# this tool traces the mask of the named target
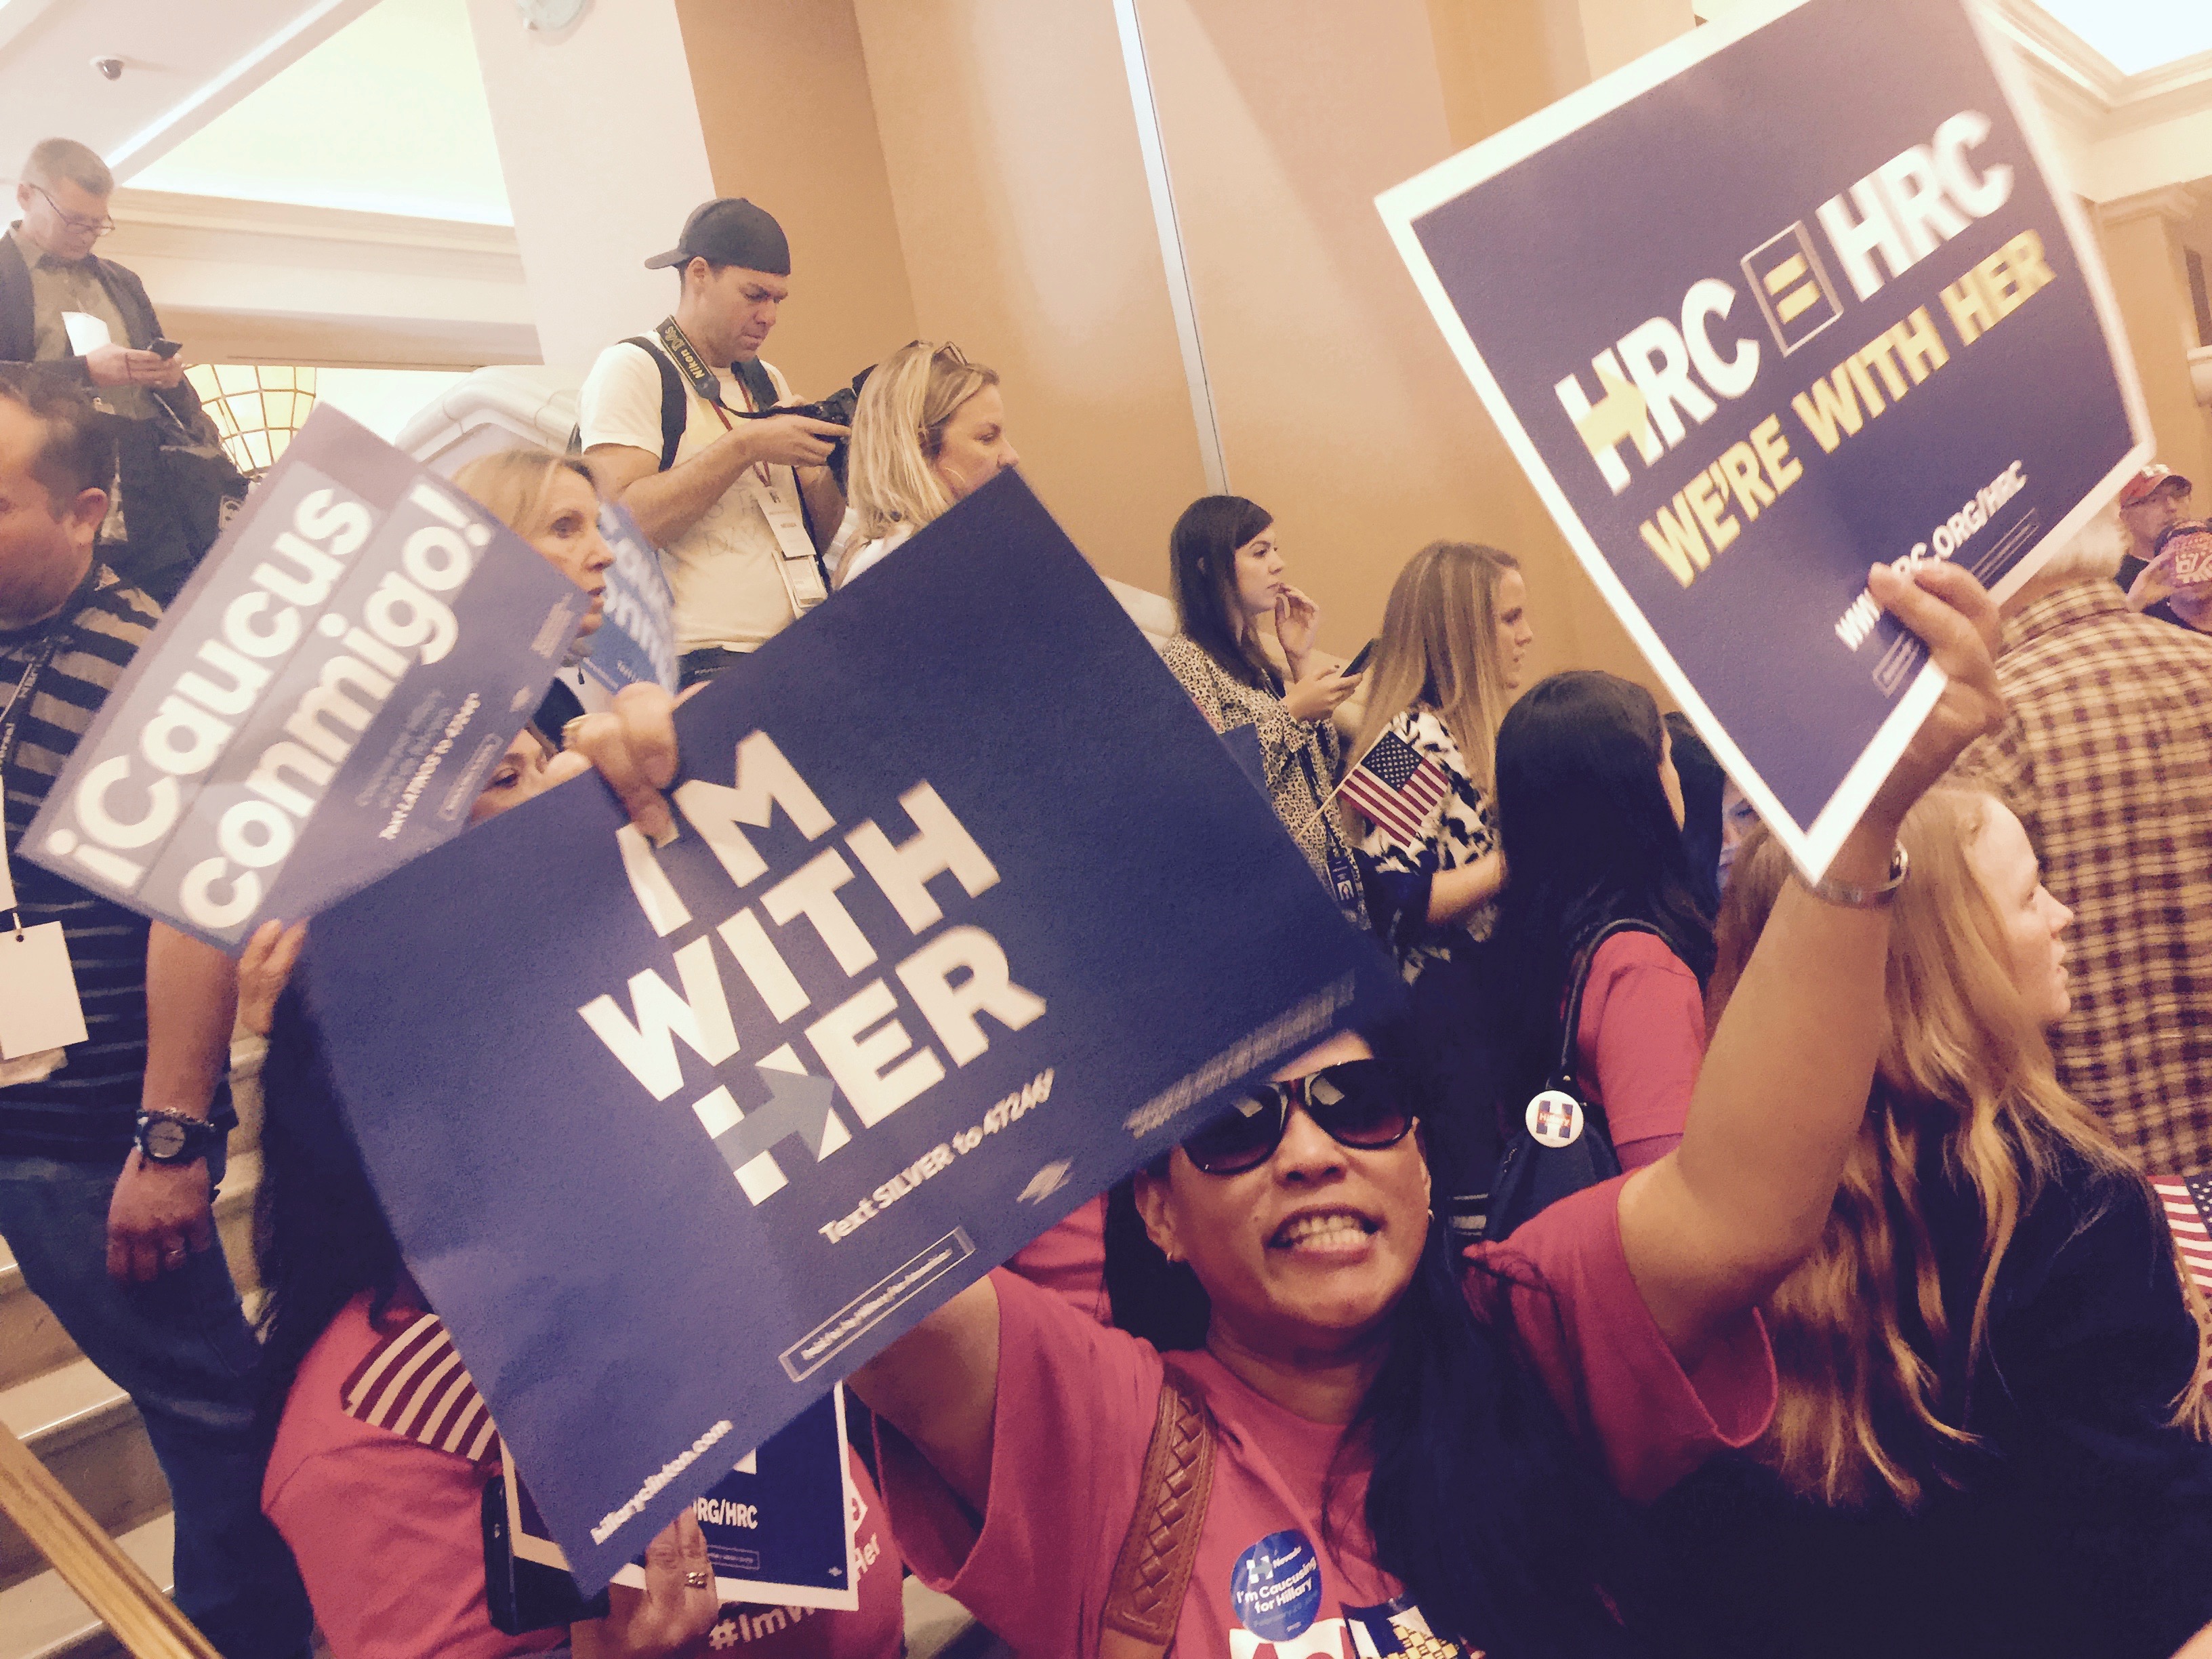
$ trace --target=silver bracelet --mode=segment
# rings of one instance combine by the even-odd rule
[[[1877,886],[1861,886],[1827,875],[1818,881],[1808,880],[1802,871],[1796,872],[1798,880],[1815,898],[1840,907],[1864,910],[1887,908],[1909,873],[1909,858],[1901,845],[1893,848],[1887,879]]]

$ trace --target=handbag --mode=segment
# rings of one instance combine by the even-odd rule
[[[103,528],[102,557],[127,581],[167,605],[242,507],[249,485],[222,449],[212,429],[197,430],[158,392],[151,398],[155,412],[143,420],[110,414],[100,421],[116,452],[110,518]]]
[[[190,421],[169,399],[156,394],[153,400],[168,418],[157,423],[160,464],[191,560],[195,566],[212,547],[243,504],[251,485],[225,451],[215,426],[202,410]]]
[[[1618,920],[1603,927],[1580,953],[1565,1011],[1559,1060],[1546,1085],[1529,1101],[1501,1157],[1492,1184],[1483,1237],[1491,1242],[1499,1241],[1556,1201],[1622,1173],[1601,1103],[1583,1100],[1576,1087],[1575,1071],[1581,1004],[1589,972],[1600,946],[1616,933],[1657,931],[1635,921]]]

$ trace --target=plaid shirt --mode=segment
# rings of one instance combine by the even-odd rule
[[[2002,726],[1978,742],[1959,765],[1991,785],[2023,821],[2044,861],[2045,885],[2076,917],[2069,935],[2072,1008],[2051,1036],[2061,1082],[2102,1117],[2121,1145],[2149,1172],[2212,1170],[2212,638],[2130,613],[2112,582],[2099,578],[2059,586],[2008,619],[1998,672],[2009,708]]]

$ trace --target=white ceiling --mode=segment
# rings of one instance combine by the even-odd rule
[[[2199,54],[2212,53],[2212,0],[2037,0],[2042,9],[2124,75],[2141,74]]]
[[[374,7],[129,179],[142,189],[495,224],[513,223],[465,0],[380,0]]]
[[[125,178],[368,9],[374,0],[0,0],[0,176],[12,177],[32,143],[49,135],[71,136],[101,153]],[[109,82],[91,67],[100,57],[123,60],[121,77]]]

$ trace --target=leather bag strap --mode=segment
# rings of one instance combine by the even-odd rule
[[[1164,1376],[1157,1419],[1146,1455],[1138,1500],[1120,1553],[1102,1618],[1100,1659],[1162,1659],[1171,1644],[1191,1577],[1210,1498],[1215,1446],[1212,1417],[1197,1389],[1171,1364]]]

